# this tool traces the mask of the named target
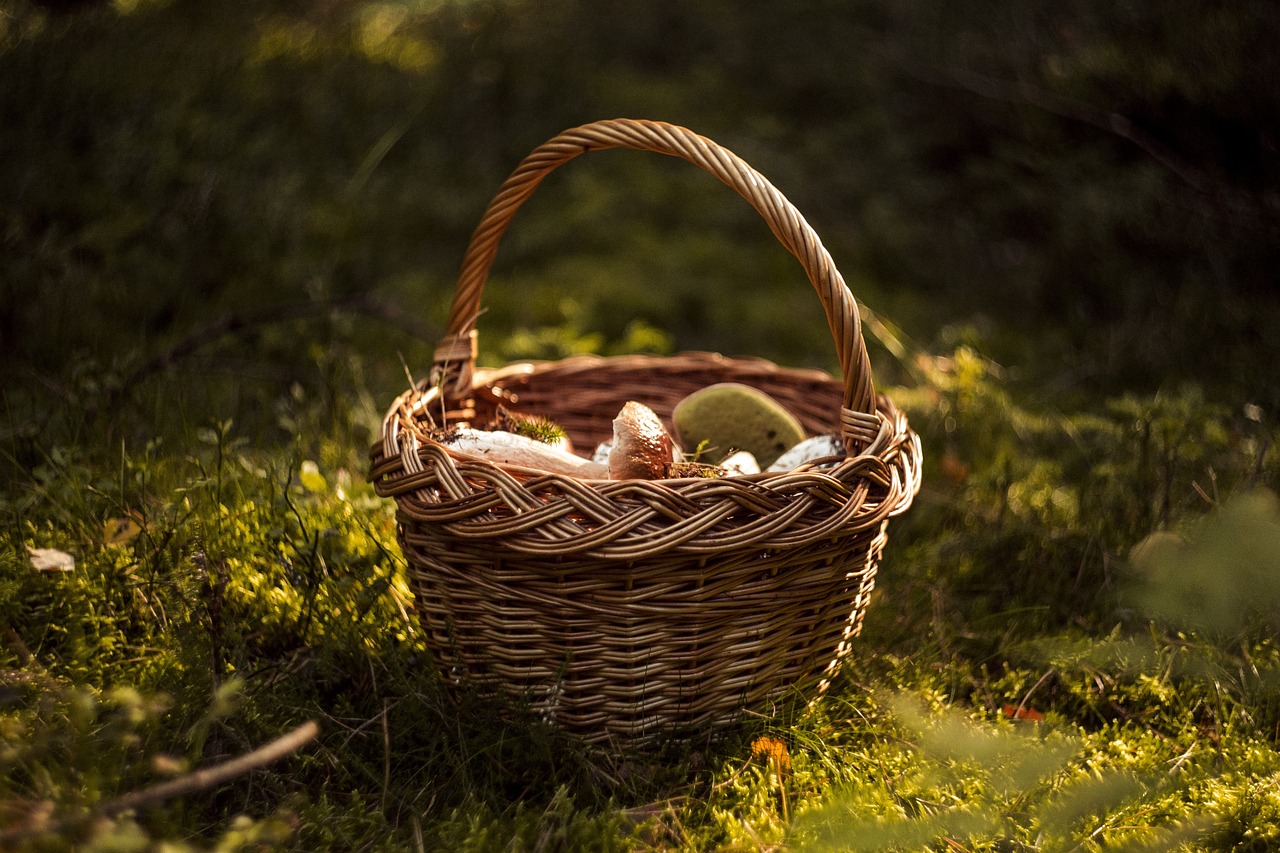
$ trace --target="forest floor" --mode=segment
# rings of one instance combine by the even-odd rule
[[[610,850],[1259,851],[1280,849],[1280,391],[1266,187],[1223,213],[1219,190],[1183,181],[1193,145],[1154,163],[1143,146],[1057,113],[941,86],[876,52],[847,84],[880,99],[867,111],[792,34],[777,47],[777,80],[747,78],[733,47],[774,33],[765,15],[728,22],[710,2],[668,17],[562,3],[185,3],[119,2],[65,15],[0,1],[0,403],[0,850]],[[428,369],[467,236],[499,181],[531,147],[565,126],[623,113],[695,124],[770,174],[813,219],[861,302],[878,387],[904,411],[925,447],[924,485],[909,513],[893,520],[864,630],[820,703],[793,696],[720,731],[645,752],[594,752],[511,700],[445,691],[415,610],[392,505],[367,482],[368,452],[387,404]],[[480,361],[708,349],[832,371],[838,361],[819,305],[792,259],[733,194],[686,166],[609,153],[565,168],[514,226],[484,298]],[[1083,98],[1105,70],[1155,86],[1156,72],[1104,63],[1108,18],[1097,10],[1054,78]],[[570,31],[670,45],[682,58],[669,70],[637,48],[613,66]],[[878,15],[943,25],[920,5],[869,3],[841,39],[866,38]],[[697,62],[699,22],[725,27],[722,64]],[[927,38],[886,22],[875,45],[927,52]],[[809,122],[789,86],[832,97],[831,117]],[[1214,104],[1247,88],[1222,48]],[[1224,14],[1210,23],[1245,43],[1253,30]],[[793,26],[817,39],[823,28],[799,15]]]

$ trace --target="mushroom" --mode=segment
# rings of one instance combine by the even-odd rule
[[[650,408],[640,403],[632,401],[626,403],[613,422],[613,445],[608,458],[609,477],[616,480],[629,479],[660,479],[665,476],[669,465],[678,457],[678,451],[671,437],[657,415]]]
[[[441,439],[442,443],[457,452],[486,459],[496,463],[537,469],[553,473],[569,475],[584,479],[606,479],[610,476],[608,466],[584,459],[566,451],[525,436],[500,430],[486,431],[467,428],[457,428]]]
[[[671,465],[682,458],[682,453],[656,414],[645,405],[633,401],[626,403],[613,422],[613,441],[598,446],[590,461],[559,448],[516,433],[498,430],[453,429],[439,440],[452,450],[503,464],[530,468],[587,479],[660,479],[666,476]]]
[[[760,473],[760,467],[754,455],[747,451],[736,451],[728,456],[719,463],[720,467],[724,469],[729,476],[755,474]]]
[[[841,457],[846,453],[843,441],[836,435],[823,435],[809,438],[793,446],[766,469],[770,472],[783,472],[792,470],[804,464],[818,460],[832,458],[830,462],[824,462],[814,467],[821,468],[832,467],[837,463],[833,457]]]

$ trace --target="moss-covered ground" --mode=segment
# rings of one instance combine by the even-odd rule
[[[984,4],[950,12],[925,3],[821,3],[783,17],[760,5],[482,2],[122,2],[56,12],[21,0],[0,4],[0,850],[589,850],[1280,851],[1280,375],[1277,371],[1275,96],[1270,4]],[[894,522],[863,635],[821,703],[785,702],[718,735],[643,754],[600,755],[492,696],[445,697],[416,620],[391,506],[365,480],[366,454],[384,406],[428,365],[466,238],[500,179],[530,147],[568,125],[621,114],[678,121],[719,139],[769,175],[812,219],[861,300],[879,384],[908,414],[926,449],[924,486],[911,512]],[[817,302],[793,262],[735,196],[681,164],[601,153],[551,177],[508,237],[481,316],[481,360],[703,348],[831,369],[836,361]],[[319,734],[271,762],[212,783],[203,775],[311,724]]]

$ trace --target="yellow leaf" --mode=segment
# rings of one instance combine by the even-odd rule
[[[137,536],[142,530],[141,524],[133,518],[109,518],[103,525],[103,543],[108,546],[119,546],[125,544]]]

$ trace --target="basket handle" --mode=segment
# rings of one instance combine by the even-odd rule
[[[735,154],[683,127],[653,121],[618,119],[592,123],[562,132],[533,150],[502,184],[473,233],[463,262],[445,335],[434,352],[434,382],[450,389],[455,398],[469,394],[477,349],[475,323],[480,311],[480,295],[497,253],[499,241],[521,205],[553,169],[588,151],[621,148],[648,151],[681,158],[707,171],[740,194],[764,218],[775,236],[800,262],[821,299],[840,360],[845,389],[840,419],[843,434],[852,451],[867,447],[880,431],[870,367],[856,302],[820,239],[793,205],[761,175]]]

